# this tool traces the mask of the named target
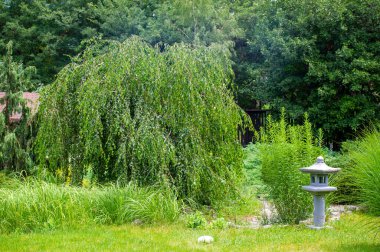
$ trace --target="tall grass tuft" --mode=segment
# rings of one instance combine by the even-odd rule
[[[380,132],[379,127],[376,127],[371,130],[366,132],[362,138],[357,141],[356,147],[351,149],[349,152],[350,157],[353,162],[353,166],[350,170],[354,185],[358,188],[359,200],[365,207],[367,207],[369,212],[380,217]]]
[[[122,188],[115,186],[110,186],[102,188],[95,188],[89,189],[63,186],[42,182],[31,181],[19,186],[15,189],[4,188],[0,188],[0,232],[11,232],[16,231],[25,232],[44,229],[52,229],[60,227],[73,227],[98,223],[103,224],[121,224],[138,220],[145,223],[154,222],[169,222],[175,220],[179,213],[179,206],[177,200],[170,192],[152,188],[141,188],[134,185],[130,184]]]
[[[331,203],[338,204],[358,204],[359,200],[358,189],[356,185],[351,171],[353,164],[353,162],[349,154],[349,152],[357,147],[356,141],[347,141],[342,144],[340,152],[327,151],[326,153],[327,155],[325,159],[329,166],[333,167],[337,167],[341,168],[340,173],[332,174],[329,179],[331,185],[335,186],[339,189],[335,192],[327,195],[327,201]]]
[[[299,168],[308,166],[315,162],[316,157],[323,153],[321,146],[322,140],[321,131],[318,138],[313,136],[312,128],[306,114],[304,124],[294,126],[290,125],[286,122],[285,111],[283,108],[280,120],[276,123],[269,117],[266,130],[260,132],[260,143],[259,147],[262,167],[262,178],[269,191],[269,196],[273,201],[278,213],[278,221],[285,223],[298,223],[299,221],[308,217],[312,209],[312,197],[308,193],[301,189],[301,186],[309,184],[309,176],[300,172]]]

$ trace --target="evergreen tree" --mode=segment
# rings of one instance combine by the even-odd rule
[[[29,133],[28,121],[29,117],[29,110],[23,97],[23,91],[29,89],[31,86],[31,76],[35,71],[35,67],[30,67],[24,68],[23,65],[13,61],[12,52],[13,43],[9,42],[7,45],[7,53],[1,63],[0,61],[0,90],[5,92],[5,95],[0,99],[0,103],[4,106],[4,110],[0,117],[0,168],[4,168],[13,171],[19,171],[29,168],[31,164],[31,159],[29,153],[30,147],[28,139]],[[10,119],[15,113],[22,113],[21,121],[18,123],[13,123]]]

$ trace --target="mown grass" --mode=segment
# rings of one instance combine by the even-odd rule
[[[263,228],[257,230],[249,229],[239,229],[231,228],[223,230],[201,230],[185,228],[183,223],[160,225],[138,226],[129,224],[120,226],[101,226],[97,225],[78,229],[61,230],[28,234],[19,234],[15,233],[1,236],[0,251],[346,251],[380,251],[380,238],[364,224],[370,217],[358,214],[344,215],[340,221],[332,223],[333,229],[326,229],[318,231],[311,230],[302,225],[288,226],[276,226],[267,229]],[[198,236],[207,234],[214,236],[215,240],[214,244],[206,245],[197,243]]]

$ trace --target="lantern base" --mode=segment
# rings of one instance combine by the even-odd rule
[[[332,227],[330,226],[325,226],[321,227],[313,225],[308,225],[307,227],[314,230],[328,229],[332,229]]]

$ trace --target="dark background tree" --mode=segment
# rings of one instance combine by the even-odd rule
[[[286,107],[292,117],[297,120],[301,119],[304,112],[308,112],[313,123],[325,130],[326,135],[329,140],[341,140],[352,137],[354,132],[367,125],[370,120],[379,118],[380,84],[380,1],[376,0],[310,1],[281,0],[275,1],[260,0],[253,3],[246,2],[240,3],[239,24],[245,31],[245,39],[242,46],[237,45],[238,58],[237,79],[240,90],[241,104],[247,106],[255,100],[265,101],[277,110],[281,107]]]
[[[71,0],[67,1],[45,0],[28,1],[24,0],[11,0],[9,1],[1,1],[0,10],[0,53],[5,53],[5,44],[10,40],[15,40],[14,51],[15,57],[29,66],[35,66],[38,70],[37,79],[45,85],[51,83],[60,69],[70,61],[70,56],[74,56],[83,50],[82,41],[97,36],[122,41],[133,35],[138,35],[153,45],[157,43],[170,44],[179,42],[205,44],[229,42],[240,33],[236,20],[229,10],[228,1],[217,1],[211,0],[171,1],[149,0],[140,1],[122,0]]]
[[[0,15],[0,52],[5,53],[5,45],[9,40],[14,40],[14,55],[16,59],[22,61],[27,66],[35,66],[38,71],[37,79],[44,84],[48,84],[53,81],[57,72],[70,61],[70,56],[77,54],[80,50],[80,44],[83,39],[90,38],[96,34],[96,25],[92,20],[94,16],[92,6],[97,1],[81,0],[58,1],[54,0],[37,0],[33,1],[19,0],[13,0],[9,1],[2,1],[3,7],[3,11]]]

